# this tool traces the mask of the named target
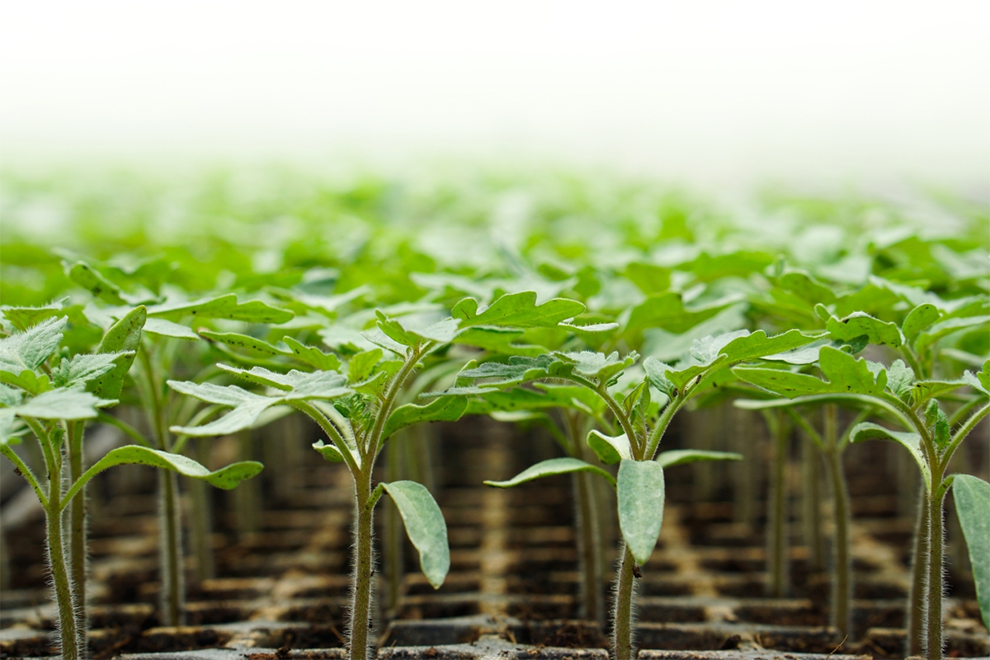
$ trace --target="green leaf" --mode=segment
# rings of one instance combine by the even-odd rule
[[[582,471],[591,472],[602,476],[614,486],[616,482],[613,476],[601,468],[575,458],[567,457],[562,457],[542,461],[528,468],[509,480],[503,481],[484,481],[485,485],[502,488],[511,487],[540,478]]]
[[[113,369],[90,384],[89,389],[100,398],[114,399],[119,398],[125,378],[132,365],[140,345],[143,328],[147,319],[147,314],[145,306],[138,306],[127,313],[108,329],[96,350],[99,354],[114,353],[119,354]]]
[[[651,356],[645,359],[643,363],[644,370],[651,385],[671,399],[676,397],[678,393],[678,389],[674,383],[667,377],[667,373],[673,369],[670,366]]]
[[[454,306],[451,313],[455,319],[460,319],[460,328],[483,325],[524,328],[556,326],[561,322],[579,315],[585,311],[585,306],[579,302],[558,297],[537,305],[537,294],[534,290],[502,295],[487,307],[479,307],[478,301],[472,298],[463,299]]]
[[[648,328],[658,328],[677,334],[683,333],[699,323],[713,317],[732,302],[728,302],[690,310],[684,306],[681,295],[673,291],[649,296],[641,303],[631,309],[625,322],[624,333],[635,333]]]
[[[658,539],[663,519],[664,495],[664,478],[662,465],[654,461],[621,460],[618,473],[617,484],[619,526],[624,540],[638,565],[642,565],[648,562]]]
[[[925,303],[914,308],[906,317],[902,325],[902,331],[906,341],[913,342],[917,335],[922,331],[928,328],[937,321],[941,317],[941,313],[936,306],[930,303]]]
[[[344,462],[344,458],[341,452],[332,444],[328,445],[321,440],[312,445],[313,449],[317,450],[328,462],[335,463]]]
[[[197,334],[210,341],[220,343],[245,352],[248,355],[262,357],[282,356],[287,353],[266,341],[239,333],[223,333],[211,331],[207,329],[200,329]]]
[[[556,375],[563,375],[571,370],[573,362],[558,354],[545,354],[537,357],[519,356],[510,356],[507,362],[486,362],[474,368],[462,370],[457,378],[476,379],[493,379],[474,387],[457,387],[447,390],[447,394],[483,394],[489,389],[503,389],[526,382]]]
[[[187,477],[204,481],[216,487],[226,490],[234,488],[241,482],[258,474],[264,466],[260,463],[253,461],[238,462],[212,472],[199,463],[185,456],[134,445],[130,445],[112,450],[86,472],[94,474],[113,466],[125,464],[140,464],[173,471]]]
[[[458,319],[448,318],[433,322],[426,321],[420,316],[390,318],[379,310],[375,310],[378,317],[378,327],[386,336],[402,346],[414,347],[429,342],[444,344],[451,342],[456,335],[458,324]]]
[[[258,323],[277,324],[289,322],[295,316],[291,311],[271,306],[259,300],[253,300],[242,303],[238,302],[236,294],[232,293],[192,302],[166,303],[148,308],[148,316],[171,321],[178,321],[186,317],[226,319]]]
[[[94,268],[84,262],[78,261],[71,265],[63,261],[63,267],[69,279],[81,287],[88,290],[97,298],[114,305],[125,305],[130,302],[120,288],[108,280]]]
[[[634,364],[639,357],[634,351],[620,359],[619,352],[613,352],[608,355],[598,352],[582,351],[557,354],[573,362],[572,371],[583,376],[595,378],[602,382],[608,382],[615,376]]]
[[[348,363],[348,380],[352,383],[360,382],[366,379],[371,373],[376,365],[383,357],[383,351],[379,347],[371,350],[358,353],[351,357]]]
[[[736,367],[731,370],[738,378],[772,393],[791,398],[813,394],[831,392],[830,384],[810,375],[779,369],[774,369],[758,367]]]
[[[325,353],[315,347],[306,345],[289,336],[285,336],[282,340],[292,353],[294,358],[318,370],[325,371],[339,371],[341,366],[339,358],[335,355],[331,353]]]
[[[618,436],[608,436],[603,434],[596,430],[591,430],[586,438],[589,446],[604,464],[614,464],[620,462],[620,460],[630,460],[632,456],[630,443],[625,433]]]
[[[951,318],[935,324],[918,335],[915,344],[917,352],[921,353],[944,337],[957,332],[983,328],[984,333],[990,321],[990,315],[955,318]]]
[[[677,465],[705,461],[735,461],[742,460],[743,456],[739,453],[701,450],[672,450],[659,453],[655,460],[664,468]]]
[[[949,381],[941,380],[931,380],[917,381],[909,386],[909,392],[913,397],[914,406],[919,406],[932,399],[941,397],[962,387],[968,383],[964,377],[963,379]]]
[[[927,489],[931,490],[931,474],[927,463],[921,451],[921,437],[918,433],[906,432],[895,432],[873,423],[865,422],[856,425],[850,432],[850,441],[854,443],[874,439],[892,440],[907,449],[918,465],[926,485]]]
[[[382,439],[386,439],[400,429],[415,423],[429,421],[457,421],[465,413],[468,403],[465,397],[445,396],[434,400],[427,405],[405,404],[394,410],[386,422],[382,435]]]
[[[98,414],[98,408],[116,403],[116,401],[103,400],[90,393],[78,388],[60,388],[44,392],[12,408],[18,416],[43,419],[62,420],[75,420],[96,418]]]
[[[441,510],[428,490],[421,484],[411,481],[398,481],[381,484],[390,496],[398,509],[409,538],[419,553],[421,570],[435,590],[441,587],[449,570],[450,562],[446,525]]]
[[[0,405],[7,407],[17,406],[23,398],[24,394],[19,390],[2,385],[0,385]]]
[[[968,371],[964,372],[962,379],[964,382],[985,395],[990,396],[990,359],[983,363],[982,371],[978,374],[974,374]]]
[[[56,316],[62,312],[62,307],[61,303],[54,303],[49,305],[39,307],[5,306],[0,307],[0,313],[14,325],[14,327],[21,331],[25,331],[30,327],[52,317]]]
[[[101,353],[96,354],[78,354],[71,358],[63,358],[57,367],[52,370],[52,384],[56,387],[71,387],[75,385],[83,385],[106,374],[115,368],[117,359],[125,356],[118,353]]]
[[[826,328],[832,338],[844,341],[849,341],[860,336],[867,336],[871,344],[886,345],[898,348],[903,342],[900,330],[895,323],[885,322],[862,312],[856,312],[841,320],[835,317],[831,317],[826,324]]]
[[[153,318],[149,317],[146,321],[143,330],[150,334],[187,340],[197,341],[202,338],[188,327],[174,322],[159,318]]]
[[[953,481],[953,490],[956,509],[961,528],[967,543],[976,590],[977,598],[984,625],[990,628],[990,551],[990,494],[990,483],[971,475],[956,474]]]
[[[0,340],[0,371],[19,377],[23,371],[34,371],[57,350],[62,338],[62,334],[67,322],[67,317],[47,319],[23,332],[17,332]]]
[[[887,372],[888,376],[887,389],[902,400],[907,401],[911,393],[915,377],[913,370],[902,361],[898,359],[888,368]]]

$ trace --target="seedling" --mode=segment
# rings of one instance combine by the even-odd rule
[[[603,477],[616,488],[618,519],[624,543],[616,579],[612,631],[612,652],[616,660],[629,660],[636,655],[633,643],[634,579],[653,552],[662,525],[664,492],[663,467],[700,460],[738,459],[742,456],[716,452],[681,450],[658,453],[659,444],[674,415],[696,394],[731,376],[728,367],[769,354],[795,349],[814,339],[795,330],[769,338],[762,330],[752,333],[744,330],[696,340],[689,355],[672,367],[650,357],[642,363],[644,372],[618,387],[622,373],[634,365],[638,357],[635,352],[621,359],[617,353],[554,353],[537,357],[513,356],[506,362],[488,362],[460,373],[460,377],[478,380],[475,386],[454,388],[445,394],[483,395],[495,389],[505,389],[536,380],[559,379],[587,388],[601,398],[622,433],[612,437],[593,430],[587,437],[588,444],[605,464],[619,464],[617,477],[592,464],[571,457],[552,459],[536,464],[510,480],[488,484],[507,488],[544,476],[586,471]],[[651,386],[663,396],[659,402],[652,401]]]
[[[51,572],[59,615],[58,627],[63,660],[77,660],[85,656],[85,618],[81,607],[85,574],[85,541],[78,549],[73,538],[70,570],[66,561],[64,512],[71,506],[82,511],[80,494],[93,477],[107,468],[123,464],[149,465],[205,481],[221,488],[230,488],[258,473],[262,466],[254,462],[236,463],[214,473],[184,456],[139,446],[127,446],[114,449],[80,475],[76,469],[66,476],[64,469],[66,462],[74,462],[81,466],[82,424],[99,416],[100,410],[118,402],[94,394],[118,388],[133,355],[132,351],[76,355],[53,362],[67,324],[66,318],[55,316],[0,340],[0,408],[0,452],[11,461],[36,494],[44,509],[47,523],[47,559]],[[39,479],[12,447],[30,432],[36,438],[44,457],[47,484]],[[132,319],[124,319],[106,334],[102,347],[116,343],[131,333]],[[84,513],[81,528],[85,529]]]
[[[961,443],[990,409],[986,402],[990,367],[986,362],[979,377],[967,372],[961,381],[948,381],[919,378],[915,370],[899,360],[888,367],[852,356],[831,346],[821,346],[818,363],[825,379],[785,370],[741,367],[734,370],[737,376],[778,395],[806,401],[859,400],[890,413],[906,431],[898,433],[872,423],[861,423],[851,430],[851,442],[874,438],[894,440],[907,449],[918,464],[924,485],[923,521],[920,548],[915,557],[915,582],[909,608],[922,604],[927,618],[923,623],[910,618],[909,643],[913,646],[924,625],[925,649],[930,659],[942,658],[943,541],[944,533],[943,500],[955,477],[946,473],[950,460]],[[925,360],[919,359],[920,347],[942,332],[938,326],[948,322],[956,329],[978,325],[970,319],[936,322],[940,315],[932,304],[918,306],[907,316],[902,328],[859,313],[841,321],[831,318],[827,327],[834,338],[846,340],[864,336],[872,343],[902,348],[918,369],[925,369]],[[970,385],[977,394],[955,414],[958,418],[976,408],[953,434],[949,420],[938,401],[966,385]]]
[[[218,365],[223,371],[266,389],[262,395],[234,386],[168,381],[171,388],[214,405],[232,407],[232,412],[203,426],[173,427],[172,432],[193,436],[225,435],[251,426],[264,411],[275,406],[290,406],[308,415],[320,425],[330,443],[321,440],[313,446],[329,463],[345,463],[355,483],[355,512],[352,590],[348,627],[349,655],[354,660],[366,660],[369,656],[373,562],[373,515],[376,502],[387,492],[399,511],[411,542],[420,554],[420,568],[433,588],[441,587],[450,566],[445,522],[436,501],[423,485],[410,480],[373,484],[374,466],[387,440],[402,428],[423,421],[455,421],[464,413],[468,401],[461,395],[442,396],[426,405],[398,404],[402,388],[424,361],[452,343],[476,346],[506,340],[530,328],[555,327],[585,310],[581,303],[555,298],[537,306],[535,292],[503,295],[486,308],[470,297],[453,306],[452,317],[440,318],[416,316],[393,318],[378,311],[375,328],[358,336],[376,347],[347,356],[345,361],[312,347],[286,341],[286,346],[269,345],[275,354],[307,363],[310,371],[291,370],[283,374],[258,365],[250,369]],[[264,343],[244,335],[239,341],[253,341],[258,348]]]

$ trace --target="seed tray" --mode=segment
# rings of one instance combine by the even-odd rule
[[[346,472],[329,465],[296,467],[290,487],[268,501],[257,532],[237,534],[232,515],[217,515],[218,531],[213,537],[218,577],[190,590],[185,628],[155,628],[157,546],[154,540],[154,496],[139,493],[107,503],[92,531],[91,647],[94,658],[343,658],[341,631],[347,598],[351,481]],[[672,471],[663,534],[639,584],[637,639],[644,657],[812,658],[840,652],[883,658],[901,656],[907,573],[899,548],[907,522],[896,516],[896,500],[849,476],[860,494],[854,530],[857,597],[854,614],[856,644],[844,642],[838,632],[826,626],[827,579],[809,568],[809,555],[796,536],[790,552],[792,592],[787,598],[763,598],[766,559],[759,516],[752,526],[733,522],[733,503],[723,500],[694,501],[690,474]],[[607,639],[595,623],[579,621],[577,557],[574,545],[571,486],[565,477],[507,491],[476,486],[485,477],[508,475],[539,458],[539,448],[516,453],[507,433],[472,441],[461,432],[446,434],[443,455],[483,468],[487,475],[464,469],[441,471],[438,497],[449,527],[451,571],[444,586],[435,593],[418,572],[415,552],[406,552],[406,571],[393,618],[382,628],[379,658],[471,658],[506,652],[508,657],[606,657]],[[0,649],[7,658],[46,654],[55,613],[44,590],[24,588],[5,593],[0,618]],[[950,600],[947,641],[949,655],[973,657],[990,654],[987,635],[971,601]],[[37,531],[29,527],[11,543],[17,583],[36,586],[44,576],[16,550],[36,541]],[[229,495],[218,492],[216,504],[223,505]]]

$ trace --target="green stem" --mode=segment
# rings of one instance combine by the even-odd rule
[[[630,550],[623,544],[622,553],[622,559],[617,574],[614,593],[615,601],[613,616],[612,647],[612,660],[633,660],[636,654],[633,645],[633,602],[635,594],[635,576],[636,564]]]
[[[822,535],[821,504],[822,495],[819,457],[821,452],[810,442],[801,443],[802,477],[805,486],[801,489],[803,526],[805,542],[809,549],[809,566],[813,572],[820,572],[825,569],[824,546]]]
[[[773,468],[771,474],[771,494],[769,504],[768,518],[771,526],[768,553],[770,581],[769,588],[770,595],[774,597],[783,597],[787,588],[787,500],[786,473],[790,427],[783,415],[778,413],[776,417],[776,422],[772,424],[773,436]]]
[[[355,541],[353,560],[353,574],[352,579],[353,589],[350,613],[349,629],[350,660],[367,660],[371,656],[369,646],[369,635],[374,567],[373,548],[373,506],[369,506],[371,493],[371,468],[354,475],[355,483],[356,518],[354,530]]]
[[[61,652],[63,660],[78,660],[82,657],[81,640],[82,631],[78,629],[75,613],[76,602],[74,596],[72,583],[66,567],[62,517],[60,513],[62,481],[61,465],[54,461],[49,463],[49,484],[48,506],[46,510],[47,535],[49,559],[59,615],[59,628],[61,644]]]
[[[159,480],[160,506],[161,560],[163,586],[162,597],[162,624],[166,626],[178,626],[183,624],[184,591],[181,546],[181,531],[178,502],[178,485],[175,473],[165,470],[158,470]]]
[[[86,594],[87,568],[86,492],[84,487],[70,502],[70,549],[71,577],[75,590],[77,627],[82,630],[87,629],[87,598]],[[69,421],[67,425],[69,460],[69,483],[73,484],[84,474],[84,447],[83,440],[85,421]]]
[[[927,660],[941,660],[943,651],[942,603],[944,590],[944,568],[943,564],[944,536],[943,497],[934,487],[928,498],[929,574],[928,583],[927,644]]]
[[[907,656],[918,656],[923,652],[925,635],[925,625],[927,610],[926,592],[928,569],[928,519],[929,513],[925,488],[922,486],[919,490],[915,536],[915,544],[912,561],[912,579],[908,605],[907,632]]]
[[[832,492],[835,536],[833,543],[833,561],[831,623],[844,635],[851,634],[852,573],[851,556],[850,513],[849,496],[840,453],[834,448],[825,452],[826,464]]]
[[[604,622],[604,606],[601,589],[603,579],[602,570],[601,537],[600,527],[592,491],[593,486],[592,475],[584,472],[573,475],[573,482],[577,504],[578,557],[582,577],[581,582],[581,605],[582,615],[585,619],[598,622],[601,626]]]
[[[214,559],[212,545],[212,511],[210,494],[208,490],[208,486],[203,480],[193,479],[189,484],[191,499],[191,518],[190,539],[196,558],[196,577],[198,584],[215,576]],[[193,449],[197,461],[204,465],[208,465],[208,459],[205,441],[193,442]]]

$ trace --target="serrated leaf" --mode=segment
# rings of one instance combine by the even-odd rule
[[[967,544],[975,586],[977,599],[984,625],[990,628],[990,551],[990,514],[990,483],[971,475],[958,474],[954,476],[952,485],[957,515]]]
[[[587,443],[603,463],[608,464],[613,464],[617,463],[621,460],[630,460],[632,456],[631,446],[628,437],[624,433],[617,436],[610,436],[603,434],[596,430],[591,430],[587,437]]]
[[[624,333],[636,333],[648,328],[657,328],[677,334],[684,333],[694,326],[714,316],[733,302],[728,302],[695,309],[686,308],[679,293],[667,292],[666,293],[651,295],[630,310],[623,329]]]
[[[421,484],[411,481],[398,481],[382,485],[395,504],[403,521],[408,537],[419,553],[421,570],[434,589],[440,589],[449,570],[450,562],[446,525],[441,510],[428,490]]]
[[[926,487],[930,492],[931,486],[931,474],[927,463],[921,451],[921,437],[918,433],[892,431],[873,423],[865,422],[856,425],[850,432],[850,442],[859,442],[874,439],[890,440],[896,442],[906,449],[918,465],[923,477]]]
[[[106,374],[116,367],[116,360],[125,356],[118,353],[101,353],[96,354],[78,354],[71,358],[64,358],[52,372],[52,384],[56,387],[71,387],[75,385],[83,385],[90,381]]]
[[[655,459],[663,468],[690,463],[708,461],[735,461],[742,460],[743,456],[739,453],[701,450],[671,450],[660,453]]]
[[[906,317],[902,325],[902,332],[905,338],[909,343],[913,341],[920,332],[928,328],[937,321],[941,317],[941,313],[935,305],[930,303],[925,303],[914,308]]]
[[[242,303],[238,301],[236,294],[231,293],[190,302],[167,303],[147,308],[149,317],[175,321],[191,316],[199,318],[229,319],[257,323],[277,324],[289,322],[295,315],[290,311],[272,306],[259,300],[252,300]]]
[[[93,394],[78,388],[69,389],[65,388],[48,390],[23,402],[19,405],[10,409],[15,411],[18,416],[43,419],[60,420],[72,420],[91,419],[98,416],[98,408],[113,404],[117,402],[98,398]]]
[[[608,382],[617,374],[631,366],[637,361],[638,355],[634,352],[624,357],[620,357],[618,351],[607,355],[603,353],[590,351],[582,351],[559,354],[574,363],[572,371],[583,376],[592,377],[604,382]]]
[[[534,290],[502,295],[487,307],[479,307],[478,301],[472,298],[463,299],[454,306],[451,313],[455,319],[460,319],[460,328],[482,325],[527,328],[556,326],[561,322],[579,315],[585,311],[585,307],[582,303],[567,299],[555,298],[537,305],[537,294]]]
[[[99,354],[116,353],[120,356],[116,358],[114,368],[90,384],[89,389],[101,398],[114,399],[119,398],[126,376],[132,365],[141,342],[142,332],[147,318],[146,307],[138,306],[127,313],[108,329],[96,350]]]
[[[962,379],[964,382],[985,395],[990,396],[990,360],[983,362],[983,369],[978,375],[968,371],[964,372]]]
[[[832,338],[844,341],[849,341],[860,336],[868,336],[870,344],[887,345],[898,348],[903,342],[900,330],[895,323],[882,321],[862,312],[856,312],[843,319],[832,317],[826,322],[826,328]]]
[[[202,480],[216,487],[227,490],[234,488],[241,482],[258,474],[264,466],[260,463],[253,461],[238,462],[212,472],[199,463],[185,456],[134,445],[130,445],[112,450],[92,467],[88,472],[96,473],[116,465],[129,464],[147,465],[176,472],[186,477]]]
[[[427,405],[405,404],[395,409],[389,417],[381,437],[385,440],[400,429],[415,423],[430,421],[457,421],[465,413],[468,403],[464,397],[449,396],[436,399]]]
[[[896,360],[887,370],[888,379],[887,384],[887,389],[899,398],[905,401],[911,394],[915,376],[914,371],[901,360]]]
[[[0,384],[0,405],[7,407],[17,406],[23,398],[23,392]]]
[[[622,535],[637,564],[643,565],[649,560],[658,539],[662,524],[665,494],[663,468],[658,462],[650,461],[621,460],[617,480],[618,512],[619,524]]]
[[[616,485],[615,478],[609,473],[601,468],[572,457],[562,457],[542,461],[524,470],[511,479],[503,481],[485,481],[484,484],[488,486],[503,488],[513,487],[527,482],[546,477],[577,472],[590,472],[602,476],[614,486]]]
[[[20,376],[23,371],[34,371],[57,350],[62,338],[62,333],[67,322],[66,317],[45,320],[23,332],[17,332],[0,340],[0,371],[15,376]]]
[[[14,325],[14,327],[21,331],[25,331],[30,327],[36,325],[45,320],[58,315],[62,310],[62,304],[52,304],[44,306],[36,307],[12,306],[4,306],[0,307],[0,313]]]
[[[351,357],[348,363],[348,378],[351,383],[357,383],[366,379],[371,373],[375,366],[383,358],[383,351],[379,347],[371,350],[358,353]]]

